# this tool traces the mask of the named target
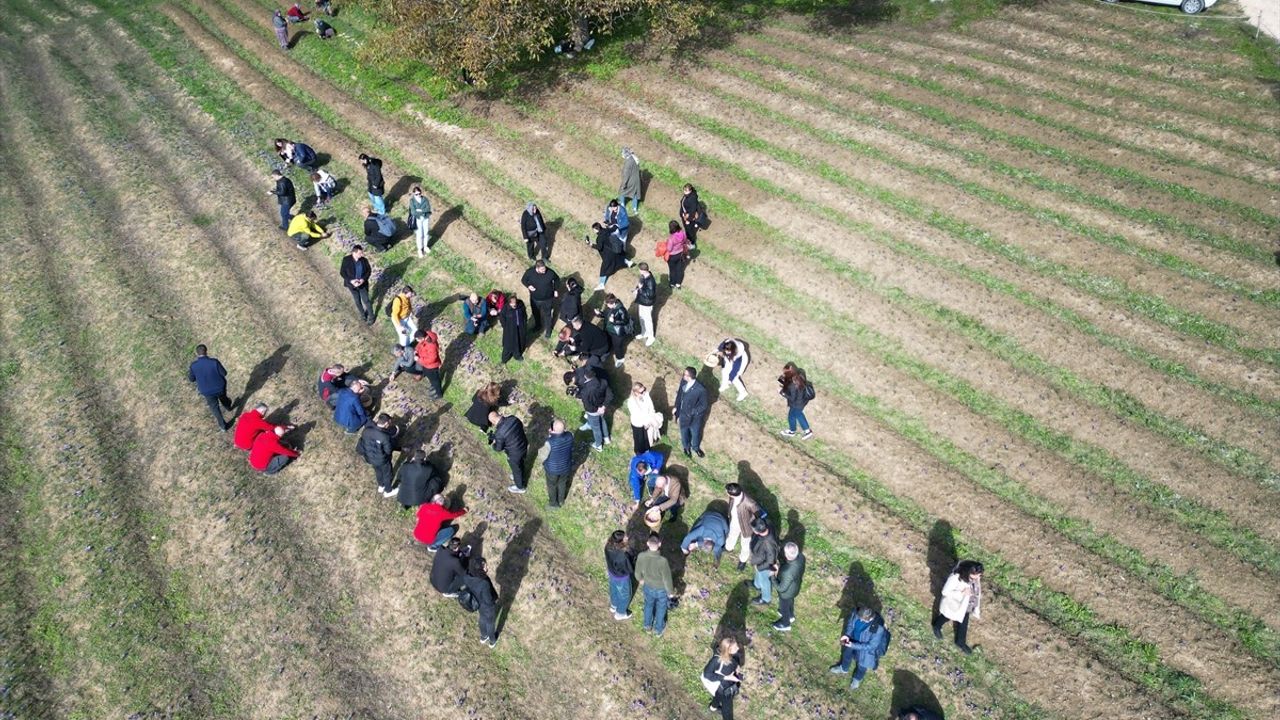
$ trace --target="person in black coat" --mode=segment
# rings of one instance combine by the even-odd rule
[[[439,592],[445,597],[455,598],[465,586],[465,578],[468,573],[469,556],[470,546],[464,546],[457,537],[449,539],[444,552],[439,552],[434,556],[430,573],[430,582],[433,588]]]
[[[426,452],[418,448],[406,463],[401,466],[398,475],[398,492],[397,499],[405,509],[414,508],[427,502],[437,494],[443,491],[444,483],[434,466],[428,462]]]
[[[471,405],[465,414],[467,420],[482,431],[487,431],[492,427],[489,418],[490,413],[497,410],[501,396],[501,386],[495,382],[490,382],[474,393]]]
[[[518,361],[523,361],[523,346],[525,342],[527,321],[527,316],[524,305],[518,298],[510,297],[499,314],[499,320],[502,327],[502,345],[503,349],[501,359],[502,364],[513,358]]]
[[[673,414],[679,424],[682,448],[686,457],[695,452],[700,458],[706,457],[701,448],[702,431],[709,409],[709,399],[706,389],[696,379],[696,368],[691,366],[686,368],[674,401]]]
[[[369,245],[380,251],[387,251],[393,244],[394,240],[392,236],[384,234],[375,214],[370,208],[365,207],[360,209],[363,220],[362,226],[365,244]]]
[[[684,230],[691,249],[696,249],[696,243],[697,233],[699,229],[698,222],[701,212],[700,203],[696,189],[690,184],[685,184],[680,204],[679,213]]]
[[[550,338],[553,327],[553,315],[555,308],[555,301],[559,296],[560,278],[556,272],[548,267],[543,260],[539,260],[523,274],[521,282],[529,292],[530,303],[534,309],[533,324],[529,331],[535,332],[540,328],[544,329],[544,338]]]
[[[573,320],[582,315],[582,302],[581,297],[584,289],[575,277],[569,277],[564,280],[564,289],[560,296],[559,311],[559,320],[567,325],[571,324]]]
[[[366,172],[368,194],[373,211],[382,214],[386,214],[385,199],[385,183],[382,173],[382,160],[362,153],[358,157],[360,163]]]
[[[395,497],[397,493],[393,488],[392,456],[394,451],[398,450],[398,439],[399,429],[393,425],[391,417],[387,413],[382,413],[367,423],[356,448],[358,453],[374,468],[378,489],[385,498]]]
[[[375,312],[370,299],[369,292],[370,279],[372,274],[371,265],[364,256],[362,245],[354,245],[351,253],[343,258],[340,265],[340,272],[344,285],[350,292],[358,311],[365,323],[373,325]]]
[[[596,292],[605,290],[608,278],[623,268],[630,267],[632,263],[626,256],[626,242],[610,229],[603,226],[599,223],[595,223],[592,227],[597,232],[596,249],[602,259],[599,270],[599,284],[595,288]]]
[[[487,574],[487,563],[483,557],[471,560],[467,574],[464,578],[465,587],[479,603],[479,629],[482,641],[491,648],[496,646],[497,638],[497,606],[498,594]]]
[[[507,489],[511,492],[521,494],[527,492],[527,480],[524,469],[524,464],[528,448],[528,442],[523,423],[519,418],[510,415],[504,416],[495,410],[490,412],[489,419],[494,426],[494,433],[491,443],[494,450],[505,453],[512,476],[512,485]]]
[[[522,235],[525,239],[528,258],[534,261],[540,254],[542,261],[549,260],[549,246],[547,232],[547,227],[540,210],[535,203],[530,202],[526,206],[520,221]]]
[[[587,321],[581,316],[573,321],[572,325],[574,329],[574,347],[577,354],[590,358],[593,365],[603,368],[603,358],[609,353],[611,345],[609,337],[605,330]]]
[[[295,188],[291,180],[279,171],[274,171],[271,176],[275,183],[274,188],[267,193],[276,196],[279,205],[280,221],[280,229],[287,231],[292,214],[291,209],[296,202]]]
[[[195,347],[196,358],[189,367],[188,379],[195,384],[198,391],[215,417],[222,432],[226,432],[229,426],[222,412],[222,408],[231,409],[234,405],[226,394],[226,370],[218,360],[207,355],[207,345],[200,344]]]

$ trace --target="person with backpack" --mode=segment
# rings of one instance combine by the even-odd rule
[[[273,28],[281,50],[289,51],[289,39],[288,22],[280,10],[275,10],[272,19]]]
[[[544,262],[549,259],[549,245],[547,233],[547,227],[539,208],[534,202],[528,202],[520,220],[521,233],[525,240],[528,259],[532,261],[540,258]]]
[[[424,193],[421,186],[415,185],[412,189],[409,204],[409,211],[408,215],[410,228],[414,233],[419,259],[431,252],[429,231],[432,212],[432,207],[429,199]]]
[[[283,231],[288,231],[289,223],[292,216],[291,209],[296,203],[296,197],[294,185],[290,179],[284,175],[282,171],[277,170],[272,172],[271,176],[275,184],[268,194],[274,195],[277,199],[279,209],[280,223],[279,227]]]
[[[720,639],[715,653],[704,668],[700,678],[704,687],[712,696],[707,710],[720,712],[722,720],[733,720],[733,698],[738,695],[742,679],[739,669],[743,661],[740,645],[734,637],[727,636]]]
[[[345,433],[349,435],[355,434],[368,423],[369,417],[360,396],[368,391],[365,383],[360,380],[354,380],[350,386],[338,390],[334,404],[334,419],[337,424],[344,428]]]
[[[478,605],[478,619],[481,642],[491,648],[496,647],[497,635],[498,593],[487,573],[487,562],[482,556],[472,560],[469,564],[468,572],[464,579],[465,588],[475,600]]]
[[[709,507],[695,522],[681,542],[681,549],[684,555],[688,556],[700,548],[713,553],[714,559],[714,567],[719,567],[722,554],[725,548],[725,541],[728,530],[728,518],[713,507]]]
[[[736,399],[740,402],[746,398],[748,394],[742,379],[750,363],[750,359],[745,342],[737,338],[726,338],[719,345],[717,350],[721,372],[721,383],[719,389],[722,393],[728,390],[731,385],[737,390],[738,394]]]
[[[327,206],[332,200],[336,191],[337,186],[337,182],[333,175],[321,168],[311,172],[310,177],[313,185],[313,189],[316,199],[314,208],[322,208]]]
[[[637,455],[647,452],[659,440],[664,419],[663,415],[656,410],[649,392],[643,383],[635,382],[626,403],[633,434],[633,452]]]
[[[780,547],[776,536],[765,519],[757,517],[752,523],[751,527],[753,535],[751,539],[749,561],[754,569],[753,585],[760,594],[751,600],[754,605],[769,605],[772,600],[773,577],[777,570]]]
[[[794,612],[795,600],[800,590],[806,565],[806,560],[795,542],[787,542],[783,548],[783,560],[777,574],[780,618],[771,626],[775,630],[786,632],[790,631],[795,618]]]
[[[546,442],[539,454],[543,458],[542,465],[545,473],[549,508],[560,508],[566,500],[569,481],[573,467],[573,434],[567,431],[564,422],[557,418],[553,422]]]
[[[374,309],[370,300],[369,287],[372,271],[371,265],[364,255],[363,247],[357,243],[352,249],[351,253],[343,258],[340,264],[340,274],[344,285],[350,292],[363,321],[367,324],[372,325],[374,321]]]
[[[281,438],[293,426],[283,425],[274,425],[272,429],[258,434],[253,441],[248,457],[248,461],[251,467],[266,475],[274,475],[284,468],[293,459],[299,457],[300,453],[296,450],[281,442]]]
[[[610,293],[606,297],[602,315],[604,322],[604,327],[610,338],[610,343],[614,357],[614,367],[621,367],[625,362],[626,345],[634,331],[634,322],[619,298]]]
[[[740,572],[746,568],[746,563],[750,555],[750,545],[752,537],[751,525],[761,514],[761,509],[757,502],[746,493],[739,483],[729,483],[724,487],[729,499],[729,523],[726,548],[731,551],[738,545],[739,550],[739,561],[736,569]]]
[[[618,201],[625,211],[627,199],[631,199],[633,203],[632,214],[638,214],[641,199],[642,183],[639,160],[629,147],[622,147],[622,153],[623,163]]]
[[[611,534],[605,546],[604,553],[607,574],[609,581],[610,606],[613,612],[615,620],[626,620],[633,616],[629,608],[632,591],[632,576],[634,571],[635,557],[629,546],[628,538],[624,530],[615,530]]]
[[[980,618],[982,589],[981,580],[984,569],[982,563],[971,560],[963,560],[958,563],[946,580],[942,589],[939,605],[939,613],[933,620],[932,627],[935,637],[942,639],[942,627],[949,621],[954,623],[954,643],[964,654],[971,654],[972,650],[967,643],[967,631],[970,617]]]
[[[808,381],[805,371],[789,361],[784,367],[783,373],[778,379],[780,386],[780,394],[785,398],[788,408],[788,429],[782,430],[781,435],[793,438],[797,433],[797,426],[803,431],[801,437],[806,440],[811,439],[813,434],[804,412],[804,408],[816,395],[813,385]]]
[[[890,634],[884,625],[883,618],[874,609],[867,607],[860,607],[850,614],[840,639],[841,651],[841,660],[830,667],[831,674],[847,674],[856,658],[856,666],[850,685],[851,690],[857,689],[868,671],[876,670],[880,659],[886,653],[890,638]]]
[[[661,638],[665,630],[667,613],[671,598],[674,594],[674,584],[669,561],[660,554],[661,541],[657,534],[651,534],[646,543],[646,550],[637,557],[635,563],[635,579],[641,585],[644,600],[643,609],[643,628],[646,632],[652,630],[657,638]]]
[[[594,291],[604,291],[609,277],[632,264],[626,257],[626,249],[625,242],[616,234],[609,231],[598,224],[592,227],[600,232],[596,245],[596,249],[602,259],[599,269],[599,282]]]
[[[427,502],[444,489],[444,482],[438,471],[427,459],[427,454],[424,449],[419,448],[414,451],[409,460],[402,465],[397,475],[397,500],[406,509],[415,508]]]
[[[523,361],[523,348],[526,337],[527,316],[523,303],[516,297],[507,298],[497,315],[502,328],[502,345],[501,364],[505,364],[510,360]],[[490,313],[494,313],[491,304]]]
[[[601,369],[583,364],[575,375],[579,394],[586,416],[586,424],[592,433],[593,441],[592,450],[602,451],[605,444],[612,443],[606,417],[607,407],[613,400],[613,393],[607,378]]]
[[[548,266],[545,261],[540,259],[522,275],[521,284],[529,291],[529,303],[535,310],[531,332],[543,329],[545,338],[549,339],[553,331],[553,319],[556,300],[559,296],[560,276]]]
[[[305,213],[300,213],[292,217],[286,232],[295,242],[297,249],[304,250],[314,241],[328,237],[329,233],[317,222],[317,215],[313,210]]]
[[[681,229],[681,225],[672,219],[669,223],[669,235],[665,242],[658,245],[661,252],[657,254],[667,262],[669,273],[669,286],[674,289],[680,289],[684,280],[685,270],[688,264],[690,245],[687,238],[686,230]]]
[[[622,207],[617,199],[610,199],[604,211],[601,225],[617,239],[624,251],[629,238],[629,218],[624,207]]]
[[[635,290],[635,298],[640,325],[640,332],[635,335],[635,339],[643,339],[645,346],[651,346],[656,340],[653,314],[656,301],[656,281],[647,263],[643,262],[638,264],[639,276]]]
[[[393,488],[394,479],[392,459],[394,451],[399,451],[399,428],[393,424],[391,416],[381,412],[377,417],[367,423],[359,441],[356,450],[374,470],[378,489],[386,499],[398,494]]]
[[[363,220],[364,243],[371,246],[380,251],[386,251],[392,246],[395,232],[394,220],[388,215],[376,212],[366,205],[360,209]]]
[[[360,153],[358,157],[359,162],[366,172],[368,198],[373,210],[379,214],[385,214],[386,210],[384,197],[385,193],[385,183],[382,173],[382,161],[376,157],[372,157],[364,153]]]
[[[428,327],[415,333],[415,354],[417,363],[431,384],[431,400],[440,399],[443,395],[441,371],[443,363],[442,356],[438,335]]]
[[[511,473],[512,485],[508,487],[508,491],[519,494],[527,493],[527,481],[524,465],[528,449],[528,442],[523,422],[513,415],[502,415],[495,409],[489,413],[489,421],[494,427],[491,445],[494,450],[505,453]]]
[[[468,570],[470,546],[464,546],[459,538],[453,536],[445,546],[445,552],[436,554],[432,562],[429,578],[433,588],[447,598],[456,598],[465,587],[465,580]]]
[[[684,233],[687,238],[690,249],[696,249],[697,235],[701,218],[701,204],[696,190],[692,184],[685,184],[683,190],[679,208],[679,215]]]
[[[222,432],[227,432],[229,426],[222,412],[223,408],[230,410],[234,405],[226,393],[226,371],[220,361],[209,356],[207,346],[199,343],[195,349],[196,359],[189,365],[188,380],[195,384],[197,390],[214,416]]]
[[[467,514],[467,509],[451,510],[444,506],[445,500],[444,495],[436,493],[429,502],[418,506],[418,522],[413,527],[413,539],[427,548],[427,552],[434,553],[459,531],[453,521]]]
[[[392,299],[388,316],[398,337],[399,344],[406,346],[411,344],[418,329],[414,311],[414,305],[415,293],[412,287],[405,285]]]

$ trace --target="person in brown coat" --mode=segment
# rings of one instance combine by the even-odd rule
[[[679,478],[669,475],[659,475],[655,480],[651,498],[645,503],[645,507],[655,509],[662,513],[670,511],[669,521],[674,521],[678,519],[684,503],[685,493],[683,485]]]
[[[739,545],[737,570],[744,570],[750,554],[750,545],[752,534],[751,525],[759,513],[759,504],[747,494],[738,483],[728,483],[726,489],[730,504],[729,518],[730,522],[725,550],[733,551],[735,544]]]

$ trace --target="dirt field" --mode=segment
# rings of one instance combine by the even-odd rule
[[[934,705],[949,718],[1252,718],[1280,716],[1280,342],[1280,253],[1280,51],[1242,30],[1077,0],[1020,7],[962,28],[890,22],[840,33],[781,16],[684,66],[645,65],[583,73],[517,100],[433,96],[398,68],[359,60],[373,17],[343,6],[328,44],[303,29],[287,54],[276,45],[266,0],[218,0],[196,4],[4,0],[0,5],[0,210],[9,266],[0,301],[0,550],[0,718],[689,718],[705,716],[708,697],[697,679],[717,637],[737,635],[747,655],[739,718],[882,718],[911,703]],[[562,392],[563,361],[539,338],[521,363],[501,364],[497,332],[474,339],[460,332],[459,294],[516,288],[528,264],[517,228],[521,207],[536,200],[554,232],[553,268],[595,285],[598,257],[581,239],[618,186],[621,146],[633,147],[644,169],[645,203],[631,224],[635,260],[653,264],[660,281],[656,345],[633,343],[611,380],[619,398],[638,380],[668,409],[683,366],[697,364],[721,337],[743,337],[752,348],[747,401],[719,396],[715,375],[701,368],[713,399],[703,458],[684,459],[673,422],[664,442],[691,491],[684,517],[661,532],[682,599],[661,639],[641,632],[639,616],[619,623],[610,614],[601,547],[614,528],[641,530],[625,479],[631,447],[625,408],[611,412],[614,442],[597,454],[580,431],[569,503],[551,509],[536,465],[527,495],[509,494],[506,463],[462,417],[476,388],[495,379],[537,448],[556,416],[575,426],[582,404]],[[487,560],[500,597],[500,640],[493,650],[480,643],[475,618],[429,587],[431,556],[411,542],[413,513],[373,493],[373,475],[313,392],[319,370],[338,361],[374,380],[380,404],[446,475],[464,536]],[[792,632],[771,630],[777,608],[750,605],[749,573],[677,548],[690,523],[733,482],[744,484],[809,561]],[[376,325],[359,324],[336,268],[361,232],[361,151],[383,158],[393,215],[403,219],[409,187],[421,183],[434,204],[433,253],[417,259],[411,236],[373,258]],[[197,342],[227,366],[233,399],[268,402],[304,455],[278,476],[259,476],[215,425],[185,375]],[[335,235],[301,253],[274,226],[271,138],[307,141],[343,188],[322,218]],[[411,284],[447,352],[445,399],[408,380],[385,384],[394,336],[384,308],[400,285]],[[928,629],[936,593],[956,559],[985,563],[984,609],[965,656]],[[830,673],[844,619],[858,605],[880,609],[894,637],[887,656],[856,692]],[[682,289],[671,291],[653,250],[689,181],[713,216]],[[787,410],[773,379],[787,360],[806,368],[817,389],[811,441],[780,437]],[[634,270],[611,277],[607,290],[631,299]],[[308,208],[311,182],[297,168],[289,172]]]

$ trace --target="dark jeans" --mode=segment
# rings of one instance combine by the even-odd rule
[[[265,475],[274,475],[284,468],[290,462],[292,458],[284,455],[275,455],[268,464],[267,470],[263,471]]]
[[[221,412],[221,408],[231,409],[232,403],[224,391],[217,395],[206,395],[202,396],[216,419],[220,428],[224,431],[228,429],[229,425]]]
[[[388,461],[382,463],[374,464],[375,477],[378,485],[381,490],[386,491],[391,489],[393,482],[392,462]]]
[[[794,620],[794,610],[795,598],[785,598],[779,597],[779,611],[781,615],[780,622],[784,625],[790,625]]]
[[[567,496],[568,485],[570,476],[567,472],[558,474],[547,473],[546,480],[549,502],[550,507],[558,507],[562,506]]]
[[[374,310],[370,299],[367,281],[358,288],[348,288],[358,311],[366,322],[370,321],[374,316]]]
[[[440,368],[427,368],[422,371],[428,380],[431,386],[433,399],[437,399],[443,396],[443,393]]]
[[[478,611],[479,629],[482,638],[496,640],[497,636],[496,622],[498,613],[496,605],[487,608],[482,606]]]
[[[696,222],[683,222],[682,224],[687,238],[691,247],[696,248],[697,233],[699,232],[699,228]]]
[[[280,227],[281,230],[287,230],[291,217],[291,211],[292,203],[287,205],[282,203],[279,206],[279,210],[281,222]]]
[[[681,253],[668,258],[669,282],[672,285],[681,285],[684,279],[685,269],[687,265],[687,253]]]
[[[727,687],[735,683],[722,682],[720,687],[717,692],[713,697],[711,703],[712,708],[720,711],[722,720],[733,720],[733,704],[734,696],[726,694]]]
[[[628,334],[611,335],[610,340],[611,349],[616,360],[623,360],[625,357],[626,345],[631,338]]]
[[[854,667],[853,680],[859,681],[863,679],[868,672],[868,668],[860,665],[854,666],[855,650],[849,646],[845,646],[842,650],[840,665],[841,669],[847,671],[852,667]]]
[[[679,423],[682,448],[687,451],[697,450],[701,450],[702,428],[702,418],[687,419],[681,418]]]
[[[527,486],[527,479],[523,467],[526,455],[526,453],[522,452],[518,454],[507,453],[508,462],[513,478],[513,484],[517,487],[522,489]]]
[[[967,612],[962,621],[954,622],[954,632],[955,644],[963,647],[967,647],[967,633],[968,621],[970,616]],[[946,617],[940,614],[934,617],[933,626],[935,632],[940,632],[942,628],[948,621]]]
[[[555,298],[544,300],[530,300],[530,304],[534,307],[533,319],[533,325],[530,329],[531,331],[541,328],[544,330],[544,336],[550,338],[553,328],[553,319],[555,304]]]
[[[646,427],[640,427],[632,426],[633,436],[633,448],[636,455],[646,452],[651,448],[648,436],[648,431]]]
[[[526,237],[526,248],[529,260],[536,260],[539,253],[544,261],[549,259],[549,245],[546,232],[536,234],[533,238]]]

